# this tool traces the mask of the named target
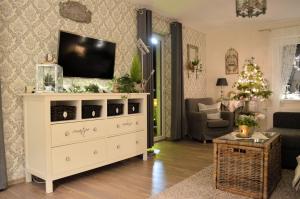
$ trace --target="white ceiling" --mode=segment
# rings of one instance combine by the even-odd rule
[[[181,22],[202,32],[208,32],[219,28],[238,27],[245,26],[260,29],[284,27],[292,26],[296,24],[300,26],[300,0],[267,0],[267,10],[265,15],[261,15],[250,19],[248,18],[236,17],[235,10],[235,0],[129,0],[141,7],[144,7],[150,9],[159,14],[165,16],[175,19]]]

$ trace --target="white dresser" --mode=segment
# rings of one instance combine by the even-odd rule
[[[139,93],[126,94],[121,93],[88,94],[46,93],[39,94],[24,94],[24,119],[25,141],[26,181],[30,183],[33,175],[45,180],[47,193],[53,192],[53,181],[57,179],[61,178],[99,167],[135,156],[143,154],[143,160],[147,160],[147,94]],[[76,114],[74,119],[61,121],[51,121],[51,106],[57,105],[76,106]],[[82,105],[101,105],[100,117],[86,119],[82,119]],[[108,116],[108,103],[123,103],[123,114],[116,116]],[[139,103],[139,110],[137,113],[129,114],[128,109],[130,103]]]

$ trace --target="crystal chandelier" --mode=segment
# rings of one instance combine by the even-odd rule
[[[252,18],[250,17],[256,16],[256,17],[262,14],[265,14],[266,10],[266,0],[236,0],[236,15],[238,16],[247,17]]]

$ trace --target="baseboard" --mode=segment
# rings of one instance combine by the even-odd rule
[[[17,184],[24,183],[25,181],[25,177],[22,178],[14,180],[8,181],[8,186],[14,185]]]

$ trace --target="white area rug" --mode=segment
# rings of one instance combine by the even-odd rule
[[[167,189],[163,192],[151,197],[151,199],[246,199],[247,197],[236,195],[215,189],[213,179],[213,165],[205,168],[194,175],[182,181]],[[292,183],[294,172],[291,170],[282,170],[282,178],[275,190],[272,194],[270,199],[300,199],[300,192],[296,192],[292,187]]]

